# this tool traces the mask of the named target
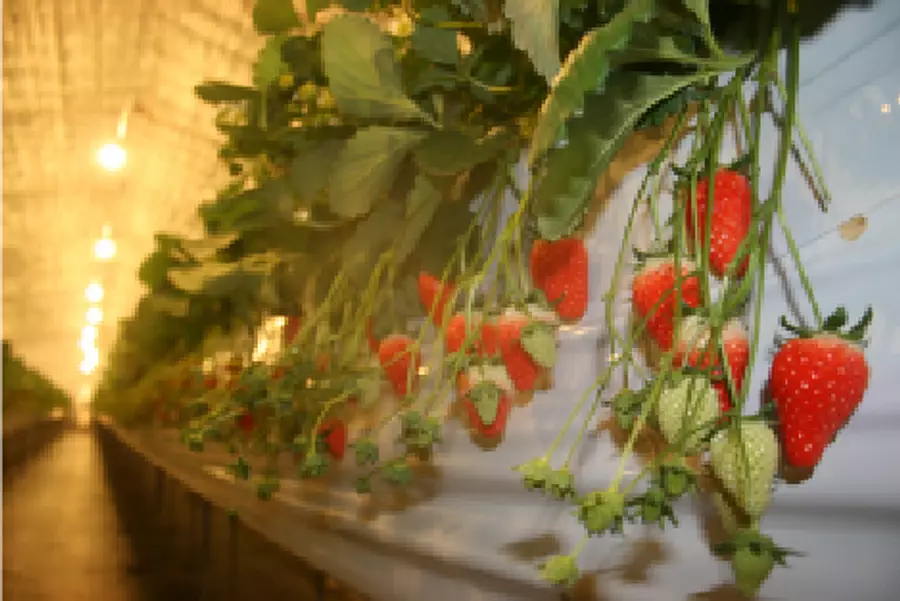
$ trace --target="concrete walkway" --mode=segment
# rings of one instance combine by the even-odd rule
[[[3,600],[9,601],[150,601],[154,598],[146,584],[149,576],[136,569],[135,554],[109,490],[97,442],[91,430],[70,430],[7,482],[3,494]]]

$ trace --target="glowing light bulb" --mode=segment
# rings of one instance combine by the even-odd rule
[[[84,375],[89,375],[96,369],[98,361],[93,361],[89,358],[86,357],[80,364],[80,372]]]
[[[102,260],[111,260],[116,254],[117,250],[115,242],[110,239],[101,239],[96,241],[94,248],[94,253],[96,258]]]
[[[100,324],[103,319],[103,313],[101,309],[97,307],[92,307],[87,310],[86,317],[88,323],[95,326]]]
[[[124,148],[116,142],[104,144],[97,152],[97,160],[100,166],[105,170],[111,172],[115,172],[119,171],[125,166],[127,158],[127,154]]]
[[[94,303],[99,303],[103,298],[104,294],[104,290],[102,286],[98,283],[94,282],[87,287],[85,291],[85,297],[89,302]]]

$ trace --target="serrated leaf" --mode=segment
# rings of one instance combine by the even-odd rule
[[[205,102],[213,104],[225,102],[236,102],[252,100],[258,97],[258,91],[251,87],[235,85],[223,82],[209,81],[198,85],[194,89],[196,95]]]
[[[329,82],[329,88],[340,111],[348,115],[366,119],[389,118],[402,120],[432,121],[403,91],[400,70],[394,58],[394,50],[390,40],[380,29],[377,24],[360,15],[344,14],[331,19],[323,28],[322,41],[322,63]]]
[[[257,0],[252,13],[254,27],[257,33],[264,35],[269,34],[278,34],[300,25],[300,20],[294,9],[292,0]]]
[[[559,55],[559,0],[506,0],[504,7],[504,15],[512,22],[512,40],[516,47],[526,53],[531,60],[536,72],[551,81],[559,71],[561,65]]]
[[[369,212],[377,199],[390,188],[400,164],[412,146],[425,137],[425,132],[411,129],[379,126],[358,129],[353,137],[345,142],[330,178],[329,199],[330,208],[336,214],[345,218],[356,218]]]
[[[375,263],[379,260],[380,256],[391,244],[397,234],[398,224],[403,223],[403,205],[390,199],[377,203],[374,209],[357,224],[353,234],[341,250],[341,260],[351,280],[362,286],[367,282]]]
[[[230,275],[236,272],[239,267],[239,263],[227,263],[209,262],[196,267],[182,268],[174,269],[170,270],[168,276],[171,283],[177,288],[190,293],[200,293],[208,283],[212,280]]]
[[[547,150],[552,147],[567,120],[583,107],[585,93],[602,90],[610,71],[609,53],[623,47],[630,39],[632,26],[636,22],[647,22],[653,15],[654,2],[650,0],[630,0],[625,8],[606,25],[592,30],[583,37],[579,44],[568,56],[553,82],[550,92],[542,105],[532,138],[528,161],[532,164]]]
[[[477,414],[484,425],[489,426],[493,424],[496,420],[499,407],[501,392],[496,386],[488,382],[483,382],[472,389],[468,395],[475,408]]]
[[[394,248],[394,258],[398,263],[402,263],[413,252],[425,232],[431,224],[440,206],[442,198],[440,193],[428,177],[421,173],[417,176],[407,201],[405,218]]]
[[[154,294],[147,297],[151,300],[151,304],[154,309],[177,317],[183,317],[187,315],[190,304],[189,298],[180,298],[169,295],[159,294]]]
[[[200,262],[205,262],[213,259],[216,253],[232,244],[239,236],[235,233],[226,233],[215,235],[208,235],[199,239],[183,241],[182,246],[187,253],[194,259]]]
[[[344,145],[340,140],[325,140],[311,149],[296,156],[291,163],[289,174],[291,186],[295,193],[305,201],[311,202],[328,187],[329,177],[333,168]]]
[[[455,65],[459,60],[459,51],[457,45],[457,34],[456,30],[418,25],[411,37],[412,50],[420,57],[432,63]]]
[[[467,170],[489,159],[496,154],[496,149],[489,144],[482,144],[476,139],[462,132],[454,130],[433,131],[417,149],[415,153],[416,160],[422,169],[434,175],[441,176],[453,175]]]
[[[288,70],[288,65],[282,60],[281,49],[282,45],[287,37],[279,35],[268,39],[263,47],[259,52],[253,70],[253,81],[255,86],[263,93],[270,85],[278,80],[280,76]]]
[[[537,364],[545,368],[552,368],[556,365],[557,355],[556,339],[551,329],[546,325],[534,323],[529,326],[523,333],[521,339],[521,344],[525,350]]]
[[[566,148],[553,151],[548,158],[544,176],[536,191],[537,225],[539,234],[543,239],[556,240],[569,234],[578,227],[593,193],[596,180],[606,169],[643,115],[657,103],[687,87],[717,75],[712,72],[684,75],[655,75],[625,71],[616,73],[610,77],[603,95],[592,98],[591,106],[587,107],[580,127],[573,127],[573,137]]]

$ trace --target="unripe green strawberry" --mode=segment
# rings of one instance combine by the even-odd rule
[[[724,487],[731,495],[737,506],[751,518],[755,519],[761,516],[770,502],[773,484],[779,460],[779,450],[776,438],[771,429],[763,422],[742,421],[739,425],[719,431],[712,439],[710,445],[710,463],[714,473]]]
[[[693,455],[700,451],[704,440],[712,430],[720,414],[718,393],[705,376],[690,376],[684,378],[677,385],[668,387],[661,393],[656,407],[657,417],[661,433],[668,443],[674,445],[682,445],[685,455]]]

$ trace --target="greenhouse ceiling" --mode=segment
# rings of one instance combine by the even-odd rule
[[[223,177],[216,159],[217,144],[212,112],[194,97],[192,87],[204,79],[246,81],[261,39],[251,30],[251,0],[193,0],[156,2],[151,0],[8,0],[3,3],[3,265],[3,334],[26,359],[75,393],[91,380],[103,365],[87,376],[80,372],[83,353],[79,346],[92,304],[100,309],[96,348],[102,356],[115,335],[118,320],[129,315],[142,290],[134,274],[142,258],[152,249],[154,232],[162,230],[185,234],[197,230],[196,206],[210,197]],[[105,171],[98,160],[98,150],[110,142],[125,150],[125,163],[119,171]],[[106,235],[115,245],[115,256],[104,262],[95,257],[96,241]],[[85,291],[93,282],[103,288],[103,299],[91,304]]]

